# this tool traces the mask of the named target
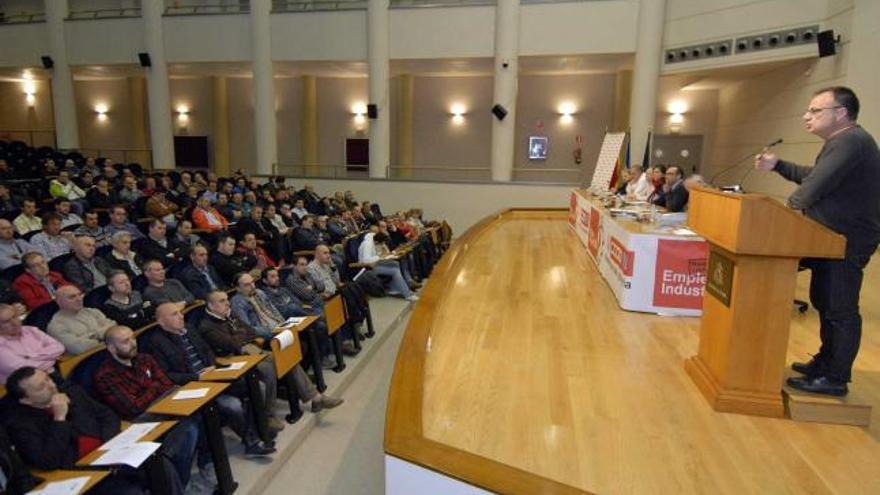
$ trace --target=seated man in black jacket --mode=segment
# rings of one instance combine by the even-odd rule
[[[309,251],[314,250],[317,245],[322,243],[322,239],[319,231],[314,228],[314,216],[307,214],[301,218],[301,226],[293,231],[293,241],[292,243],[294,251]]]
[[[660,206],[664,206],[668,212],[679,212],[684,211],[689,199],[689,193],[684,184],[684,179],[683,174],[680,168],[676,166],[670,166],[667,170],[665,175],[666,183],[666,194],[656,203]]]
[[[48,374],[32,367],[22,367],[11,374],[6,383],[11,404],[5,413],[4,424],[20,456],[31,467],[42,470],[69,469],[74,467],[78,459],[97,449],[104,443],[120,432],[120,420],[109,408],[92,399],[80,388],[74,385],[58,387]],[[96,493],[119,494],[143,494],[148,485],[147,478],[144,473],[125,468],[115,471],[113,475],[96,487]],[[153,486],[158,492],[178,494],[183,492],[181,484],[167,455],[161,451],[155,458],[155,467],[164,471],[165,476],[160,476],[168,481],[166,486]]]
[[[166,236],[167,226],[163,220],[159,219],[155,219],[150,225],[147,237],[138,243],[137,250],[143,259],[155,259],[161,261],[164,266],[168,267],[185,258],[189,254],[190,246],[179,243],[175,238],[170,238]]]
[[[147,343],[147,351],[157,360],[169,379],[177,385],[183,385],[191,381],[199,380],[201,374],[215,369],[215,356],[209,345],[203,340],[198,331],[190,331],[186,326],[180,303],[167,302],[159,305],[156,310],[156,320],[161,330],[152,332]],[[215,399],[222,418],[242,439],[245,446],[245,455],[249,457],[265,456],[275,452],[274,445],[260,442],[256,434],[255,423],[250,407],[243,403],[243,398],[247,397],[247,389],[242,380],[233,383],[224,393]]]
[[[79,287],[82,291],[87,292],[95,288],[106,285],[107,281],[106,277],[112,269],[110,265],[105,259],[95,256],[96,248],[96,240],[89,236],[76,236],[73,245],[73,256],[63,265],[62,270],[66,279]]]
[[[0,483],[0,493],[5,493],[11,495],[17,495],[26,493],[36,487],[40,481],[31,474],[20,458],[18,454],[13,448],[7,435],[4,429],[0,426],[0,473],[2,473],[2,483]]]
[[[216,270],[222,279],[225,286],[232,286],[235,275],[242,272],[247,272],[253,269],[257,266],[258,261],[255,256],[247,254],[239,254],[236,250],[236,239],[230,234],[224,233],[219,235],[217,248],[210,258],[210,263]]]
[[[195,298],[203,300],[209,292],[219,289],[226,289],[228,286],[215,268],[215,267],[208,263],[208,249],[203,245],[199,244],[194,247],[190,254],[190,264],[185,267],[177,277]]]

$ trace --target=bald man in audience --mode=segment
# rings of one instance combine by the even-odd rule
[[[58,289],[56,300],[60,309],[52,318],[47,327],[47,332],[64,344],[67,352],[75,355],[83,353],[103,344],[105,331],[117,323],[106,316],[99,309],[84,307],[83,302],[83,293],[77,286],[69,285]]]
[[[165,302],[183,302],[187,307],[195,302],[195,297],[179,280],[167,278],[166,271],[162,262],[155,259],[150,259],[143,264],[144,275],[147,281],[147,285],[143,291],[143,298],[155,305]]]
[[[156,320],[160,331],[150,332],[147,343],[147,349],[158,362],[173,383],[180,385],[199,380],[202,374],[215,369],[215,355],[211,349],[198,332],[187,328],[182,310],[182,304],[167,302],[159,305],[156,310]],[[243,380],[239,379],[231,384],[225,393],[217,397],[216,403],[223,419],[244,442],[246,457],[263,457],[275,452],[274,444],[260,441],[256,433],[256,425],[250,408],[241,399],[248,397],[248,392]]]
[[[15,370],[24,366],[30,366],[52,374],[56,360],[64,353],[64,345],[41,330],[33,326],[23,326],[16,309],[13,305],[1,304],[0,309],[0,384],[4,384],[8,376]]]

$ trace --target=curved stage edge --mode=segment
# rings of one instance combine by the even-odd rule
[[[426,438],[423,431],[423,410],[426,361],[428,357],[433,317],[441,302],[445,292],[452,289],[460,264],[474,242],[508,217],[521,216],[534,216],[567,214],[567,208],[513,208],[503,210],[478,222],[455,241],[436,266],[411,317],[399,349],[389,393],[385,430],[385,449],[386,455],[438,473],[453,480],[440,486],[447,490],[469,488],[452,481],[459,480],[473,487],[500,493],[584,494],[588,492],[497,461]],[[386,459],[386,475],[392,469]],[[390,493],[388,484],[386,479],[386,493]]]

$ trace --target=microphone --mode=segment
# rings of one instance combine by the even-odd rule
[[[738,182],[734,186],[738,192],[745,192],[742,186],[751,173],[755,170],[754,166],[749,167],[747,171]],[[783,138],[780,138],[775,141],[769,144],[763,149],[759,155],[762,155],[767,152],[771,148],[783,142]]]
[[[714,185],[715,179],[736,168],[748,159],[754,159],[756,152],[750,152],[750,153],[735,162],[735,163],[713,175],[709,182],[709,183]],[[779,138],[763,147],[758,154],[763,154],[773,147],[783,142],[783,138]],[[748,175],[748,174],[734,186],[720,187],[721,190],[732,190],[738,193],[741,189],[740,185]]]

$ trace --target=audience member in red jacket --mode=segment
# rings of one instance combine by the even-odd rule
[[[58,287],[71,284],[60,273],[50,271],[48,263],[42,253],[30,252],[23,255],[22,262],[25,268],[24,273],[15,279],[13,286],[26,306],[31,310],[55,299],[55,292]]]
[[[199,229],[205,229],[214,232],[226,229],[229,224],[228,220],[216,209],[211,206],[208,198],[203,196],[199,198],[196,208],[192,211],[192,218],[194,226]]]

